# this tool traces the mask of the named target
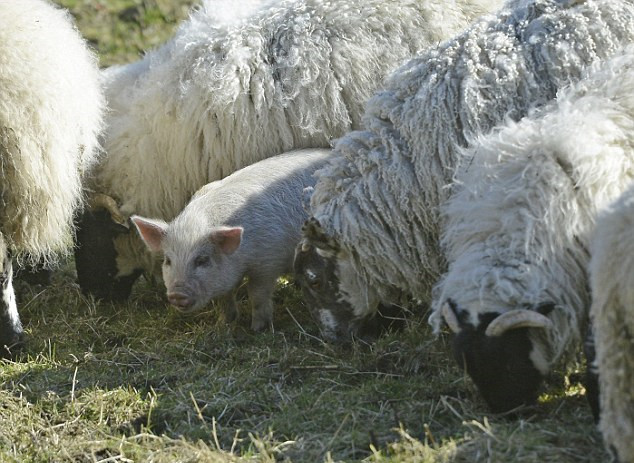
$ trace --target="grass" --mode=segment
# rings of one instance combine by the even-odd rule
[[[96,461],[175,462],[291,461],[296,462],[346,461],[391,462],[607,462],[584,399],[582,389],[574,379],[557,372],[549,382],[540,404],[514,419],[490,415],[471,384],[452,363],[445,337],[433,338],[421,314],[412,316],[403,332],[385,334],[374,344],[331,345],[320,341],[293,284],[281,283],[276,295],[276,331],[262,334],[250,333],[245,301],[237,326],[229,328],[220,323],[213,307],[193,317],[181,316],[164,304],[161,288],[141,280],[127,304],[100,304],[82,295],[74,283],[71,264],[55,275],[53,284],[44,288],[18,284],[22,315],[30,337],[27,349],[16,362],[5,362],[0,371],[0,462],[92,462]]]
[[[220,323],[213,307],[195,316],[181,316],[164,303],[163,288],[141,280],[126,304],[99,303],[82,295],[76,287],[73,266],[69,262],[56,273],[52,285],[41,287],[17,283],[20,310],[29,338],[26,350],[14,361],[0,364],[0,462],[299,462],[365,461],[369,463],[512,462],[568,463],[609,461],[594,426],[579,381],[580,365],[568,372],[555,372],[547,383],[539,404],[514,418],[490,414],[471,383],[452,362],[447,337],[432,337],[424,312],[411,314],[403,331],[385,334],[373,344],[331,345],[321,341],[295,287],[282,281],[276,294],[275,332],[251,334],[244,300],[237,325],[230,328]],[[94,44],[103,66],[136,60],[144,50],[165,40],[192,3],[161,0],[60,0],[73,12],[83,33]]]

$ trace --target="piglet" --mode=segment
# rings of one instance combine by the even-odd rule
[[[191,312],[206,306],[211,299],[219,298],[227,322],[233,321],[237,315],[234,291],[247,276],[247,287],[252,313],[251,327],[257,331],[271,326],[273,317],[272,295],[278,276],[292,271],[294,250],[301,237],[301,226],[308,217],[302,203],[304,188],[314,185],[313,173],[325,164],[330,154],[328,149],[308,149],[289,152],[262,161],[242,169],[223,179],[206,185],[196,192],[184,210],[170,223],[133,215],[131,219],[143,240],[151,251],[163,254],[162,272],[169,302],[182,312]]]

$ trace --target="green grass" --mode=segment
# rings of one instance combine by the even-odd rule
[[[195,0],[57,0],[56,3],[69,8],[85,38],[92,44],[99,55],[101,66],[126,63],[137,59],[147,50],[158,46],[168,39],[179,22],[186,17],[191,6],[196,3]]]
[[[293,285],[281,283],[277,293],[276,330],[269,333],[251,334],[245,301],[236,327],[224,327],[213,308],[194,316],[181,316],[164,304],[162,289],[142,280],[126,304],[99,304],[81,295],[73,280],[73,266],[67,265],[56,275],[53,285],[43,288],[18,284],[22,315],[30,338],[26,351],[14,362],[5,362],[0,371],[0,461],[32,462],[117,461],[187,462],[276,461],[310,462],[333,461],[405,462],[607,462],[582,394],[583,390],[576,381],[557,372],[549,382],[540,404],[515,419],[490,415],[471,383],[452,363],[445,337],[433,338],[421,314],[412,316],[403,332],[386,334],[373,344],[331,345],[321,341]]]
[[[141,280],[127,304],[98,303],[81,295],[75,283],[73,265],[67,264],[56,274],[53,284],[43,288],[17,284],[20,309],[30,341],[16,362],[5,361],[0,367],[0,461],[5,462],[297,462],[364,461],[374,463],[419,462],[539,462],[568,463],[609,461],[594,426],[579,381],[579,368],[551,375],[539,404],[513,419],[490,414],[469,380],[454,366],[446,336],[433,337],[423,313],[412,314],[403,332],[386,334],[373,344],[331,345],[321,341],[294,286],[282,282],[276,294],[275,332],[251,334],[245,301],[236,327],[223,326],[213,308],[194,316],[181,316],[165,304],[162,288]],[[188,11],[189,1],[171,3],[166,0],[62,0],[62,4],[72,9],[81,31],[93,42],[103,66],[137,59],[143,51],[164,41]]]

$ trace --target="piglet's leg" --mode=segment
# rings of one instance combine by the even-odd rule
[[[19,318],[14,291],[12,283],[13,274],[12,263],[6,245],[2,236],[0,234],[0,289],[1,293],[0,310],[0,357],[11,357],[15,350],[23,342],[24,332]]]
[[[273,305],[272,296],[275,286],[276,278],[264,277],[254,277],[250,276],[247,288],[252,311],[252,321],[251,326],[254,331],[261,331],[267,328],[272,328],[273,314]]]
[[[219,301],[219,303],[222,309],[222,316],[224,320],[227,324],[233,323],[237,316],[237,308],[236,304],[235,293],[232,291],[223,296]]]

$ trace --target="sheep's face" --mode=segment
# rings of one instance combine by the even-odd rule
[[[121,270],[121,265],[115,245],[116,240],[130,233],[129,229],[113,220],[110,213],[104,209],[85,210],[76,220],[76,226],[75,261],[79,285],[83,292],[108,301],[117,301],[126,299],[130,294],[133,284],[141,273],[140,269],[133,268]]]
[[[373,330],[373,319],[379,305],[377,300],[362,304],[356,303],[354,298],[349,295],[362,293],[350,287],[354,280],[349,260],[332,238],[326,236],[316,219],[312,218],[303,227],[303,237],[296,249],[294,264],[295,278],[302,290],[305,301],[323,336],[330,341],[345,341],[354,336],[367,336]]]
[[[544,354],[538,345],[532,341],[529,335],[529,329],[546,329],[551,327],[546,315],[554,307],[549,304],[538,307],[533,310],[521,309],[501,314],[497,312],[480,312],[476,323],[470,320],[468,311],[458,307],[452,300],[448,300],[443,308],[443,316],[454,333],[453,345],[454,355],[458,364],[466,370],[492,411],[497,413],[504,412],[532,403],[536,400],[539,387],[548,369]]]

